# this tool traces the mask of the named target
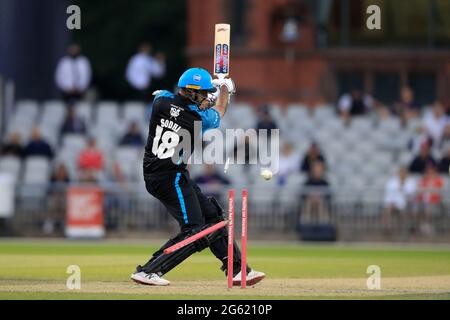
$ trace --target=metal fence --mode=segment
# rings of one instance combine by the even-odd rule
[[[422,225],[427,222],[432,228],[426,232],[426,237],[441,238],[450,237],[450,194],[443,193],[441,203],[432,206],[429,218],[426,214],[426,206],[416,201],[416,197],[412,196],[404,212],[393,212],[391,216],[386,215],[383,202],[383,190],[367,188],[362,189],[346,188],[299,188],[295,190],[276,187],[256,187],[249,187],[249,232],[256,237],[263,239],[282,239],[300,236],[303,226],[333,226],[337,231],[338,239],[343,240],[396,239],[401,240],[420,239]],[[111,185],[101,186],[104,192],[103,205],[105,227],[109,235],[153,234],[157,232],[174,232],[178,227],[160,202],[147,193],[142,185]],[[35,186],[23,186],[17,186],[15,214],[9,223],[15,235],[62,235],[65,223],[67,185]],[[216,196],[221,204],[226,204],[228,186],[212,187],[202,186],[204,194]],[[235,186],[236,194],[236,219],[240,219],[240,209],[241,203],[239,186]],[[386,217],[390,218],[390,223],[386,224]]]

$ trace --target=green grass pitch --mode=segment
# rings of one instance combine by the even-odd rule
[[[248,260],[251,266],[266,273],[268,277],[260,283],[244,290],[236,287],[231,290],[226,289],[226,278],[219,269],[220,264],[208,250],[196,254],[165,276],[172,284],[167,287],[152,287],[136,285],[128,278],[136,265],[144,263],[160,242],[154,241],[119,241],[17,240],[0,240],[0,299],[450,299],[450,248],[441,245],[436,247],[429,246],[339,245],[318,245],[291,243],[266,244],[257,242],[250,242]],[[69,290],[65,283],[69,276],[66,272],[68,265],[78,265],[81,270],[81,290]],[[381,290],[369,290],[366,283],[369,276],[366,272],[369,265],[378,265],[381,270]]]

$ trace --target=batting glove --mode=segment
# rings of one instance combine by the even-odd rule
[[[230,94],[235,94],[236,92],[236,87],[233,80],[230,78],[226,78],[222,79],[216,79],[212,80],[212,83],[215,87],[220,89],[222,86],[226,86]]]

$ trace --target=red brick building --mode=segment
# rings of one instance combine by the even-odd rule
[[[425,101],[436,98],[449,98],[450,84],[450,50],[430,50],[426,48],[411,49],[407,48],[399,49],[373,45],[377,41],[389,39],[389,30],[381,32],[365,30],[365,9],[363,0],[355,8],[346,1],[330,1],[331,7],[323,9],[313,1],[288,0],[188,0],[188,44],[187,53],[191,66],[199,66],[212,70],[213,58],[214,24],[224,22],[231,23],[232,27],[231,62],[230,69],[232,77],[236,81],[239,93],[236,99],[258,103],[270,102],[285,103],[302,102],[311,104],[334,100],[344,90],[355,83],[367,92],[383,96],[384,92],[393,91],[385,101],[395,100],[396,93],[403,84],[414,84],[427,95],[427,86],[432,87],[434,91]],[[326,45],[320,44],[320,22],[317,17],[317,8],[328,14],[326,35],[330,39]],[[287,27],[287,22],[292,20],[296,23],[298,36],[292,41],[282,41],[283,30]],[[363,33],[363,39],[374,40],[370,47],[348,44],[346,38],[354,38]],[[333,41],[333,31],[337,30],[336,35]],[[354,26],[356,16],[359,25]],[[346,16],[351,23],[345,23]],[[378,38],[372,34],[381,34]],[[350,7],[341,7],[346,4]]]

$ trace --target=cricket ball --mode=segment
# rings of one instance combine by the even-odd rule
[[[266,180],[266,181],[271,180],[273,175],[272,171],[271,171],[268,169],[263,169],[261,172],[261,174],[262,178]]]

